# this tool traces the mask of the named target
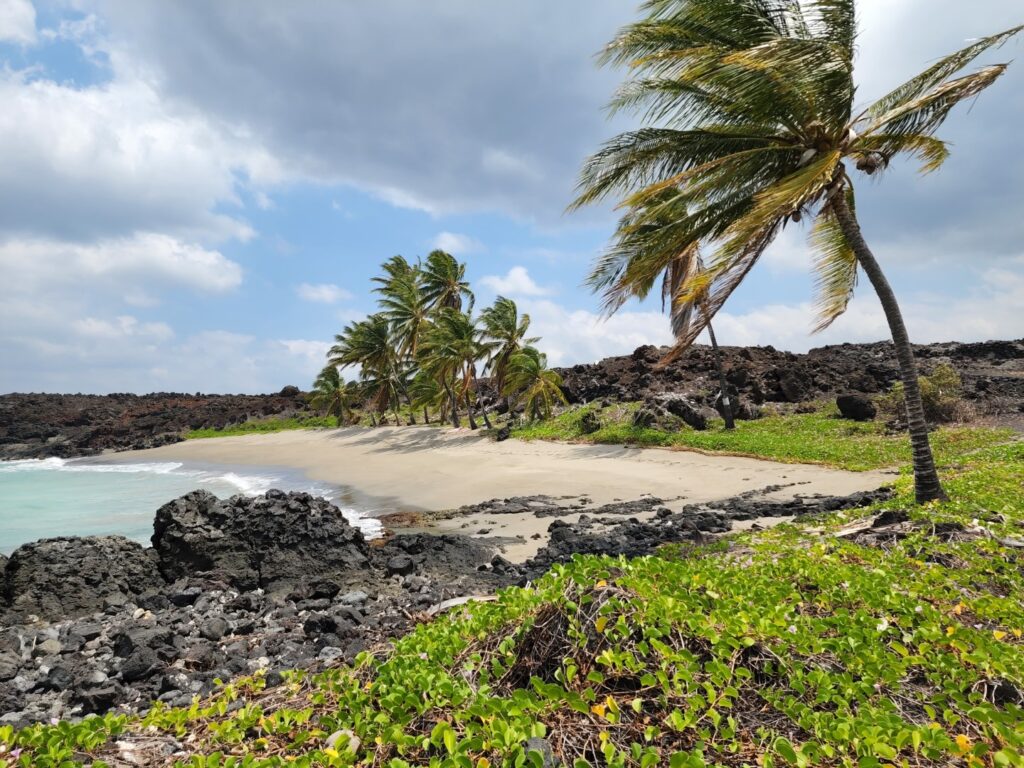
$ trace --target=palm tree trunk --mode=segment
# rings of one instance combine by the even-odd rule
[[[403,397],[404,397],[409,408],[409,425],[415,425],[416,423],[413,404],[412,400],[405,387],[402,385],[401,392]]]
[[[832,206],[843,234],[879,297],[890,328],[903,384],[909,431],[912,446],[916,501],[920,504],[935,500],[944,500],[948,498],[942,488],[934,462],[922,403],[916,363],[903,318],[894,293],[874,256],[863,237],[855,214],[848,204],[844,191],[840,189],[832,198]]]
[[[457,428],[460,426],[460,422],[458,412],[458,403],[454,392],[450,384],[445,383],[445,389],[449,397],[450,405],[450,419],[453,428]]]
[[[424,405],[423,410],[423,414],[424,424],[429,426],[429,422],[430,424],[428,407]]]
[[[489,420],[487,413],[486,407],[482,406],[481,405],[480,410],[485,426],[488,430],[493,429],[493,426]],[[478,380],[476,376],[475,369],[472,374],[472,387],[474,396],[478,389]]]
[[[725,422],[725,428],[732,431],[735,427],[732,404],[722,363],[720,350],[712,326],[708,323],[707,328],[712,348],[720,385],[723,410],[723,415]]]

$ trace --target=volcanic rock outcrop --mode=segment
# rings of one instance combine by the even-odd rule
[[[272,490],[259,497],[236,496],[223,501],[207,491],[192,492],[161,507],[156,514],[152,543],[159,559],[160,572],[170,581],[193,574],[211,572],[236,588],[245,590],[259,588],[272,592],[292,589],[301,583],[331,579],[340,584],[363,580],[369,565],[367,544],[359,529],[349,524],[339,509],[328,501],[305,493],[288,493]]]
[[[120,536],[97,536],[44,539],[24,545],[15,551],[4,569],[2,602],[9,605],[9,616],[27,617],[31,614],[49,621],[101,611],[112,605],[120,605],[164,586],[153,553],[135,542]]]
[[[220,428],[258,418],[291,416],[309,411],[306,401],[296,387],[288,387],[277,395],[216,395],[157,393],[144,395],[124,394],[98,395],[10,394],[0,396],[0,459],[17,459],[56,457],[65,458],[94,455],[104,450],[124,450],[155,447],[180,441],[183,433],[191,429]]]
[[[758,405],[767,402],[793,403],[851,393],[875,394],[888,390],[900,377],[891,342],[867,344],[845,344],[816,348],[803,355],[786,352],[769,347],[725,347],[721,348],[728,384],[744,399]],[[558,369],[563,378],[563,388],[570,402],[613,401],[640,401],[668,392],[682,394],[700,402],[720,389],[711,348],[698,344],[664,368],[658,365],[667,348],[639,347],[631,355],[607,358],[599,362]],[[915,352],[922,373],[927,374],[940,362],[950,363],[964,380],[964,396],[976,404],[982,412],[1018,411],[1024,407],[1024,340],[974,343],[944,343],[915,346]]]

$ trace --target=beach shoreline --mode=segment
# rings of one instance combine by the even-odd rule
[[[549,520],[528,513],[495,515],[479,510],[460,515],[436,515],[493,499],[545,496],[562,500],[567,506],[590,500],[564,519],[574,521],[591,506],[655,496],[673,511],[683,506],[752,494],[776,500],[815,495],[843,496],[891,484],[895,474],[886,470],[855,472],[808,464],[788,464],[744,457],[654,448],[510,440],[495,442],[479,431],[440,429],[420,426],[307,430],[186,441],[153,449],[106,454],[104,459],[117,462],[176,460],[287,467],[300,471],[311,480],[348,488],[394,529],[460,533],[480,538],[496,537],[504,554],[514,561],[532,556],[546,540]]]

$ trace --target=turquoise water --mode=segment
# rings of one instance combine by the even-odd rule
[[[8,554],[23,543],[46,537],[118,534],[149,544],[155,512],[160,506],[192,490],[203,488],[223,498],[238,494],[259,494],[270,488],[306,491],[331,498],[342,507],[348,518],[371,535],[379,533],[379,523],[342,504],[342,490],[318,485],[285,470],[194,465],[177,462],[145,463],[111,463],[96,459],[52,459],[0,462],[0,553]]]

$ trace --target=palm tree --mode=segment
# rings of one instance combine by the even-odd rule
[[[352,323],[335,337],[336,343],[329,351],[329,364],[338,367],[359,366],[362,385],[367,397],[368,406],[372,413],[384,414],[390,407],[397,425],[401,424],[398,409],[399,398],[405,391],[408,368],[402,364],[394,346],[389,322],[383,314],[378,313],[368,317],[364,320]]]
[[[547,368],[547,360],[545,355],[532,346],[526,346],[510,357],[505,384],[505,393],[522,401],[525,409],[533,420],[550,417],[553,406],[556,402],[567,403],[565,395],[561,388],[562,382],[561,376],[555,371]]]
[[[475,393],[477,382],[477,362],[485,357],[489,349],[478,323],[469,315],[449,307],[444,307],[436,312],[433,322],[423,340],[421,348],[420,366],[444,386],[449,396],[452,410],[452,426],[458,426],[458,400],[465,402],[471,429],[476,429],[475,412]],[[485,409],[482,415],[486,426],[492,427]]]
[[[414,407],[423,409],[424,423],[430,424],[430,409],[432,408],[438,411],[440,419],[443,423],[449,405],[448,396],[441,382],[425,370],[421,369],[416,371],[409,385],[409,392]]]
[[[487,369],[492,378],[495,390],[499,393],[503,393],[510,359],[526,345],[534,344],[540,339],[536,337],[526,338],[530,323],[530,318],[528,314],[519,315],[517,306],[514,301],[505,297],[498,296],[493,305],[483,310],[480,317],[491,346]],[[510,410],[509,396],[505,395],[506,411]]]
[[[695,272],[704,268],[696,243],[665,261],[664,255],[646,248],[647,238],[663,227],[671,225],[675,213],[670,206],[676,192],[667,188],[653,196],[639,210],[626,213],[619,222],[612,245],[597,261],[588,279],[591,289],[602,292],[605,315],[611,315],[632,298],[644,300],[660,277],[663,309],[668,305],[673,336],[678,340],[688,333],[693,315],[693,301],[680,301],[679,296],[680,288],[686,284]],[[706,326],[710,340],[721,391],[722,410],[726,429],[735,429],[734,417],[720,351],[712,325],[709,319]],[[706,295],[702,294],[698,301],[706,301]]]
[[[471,313],[474,301],[474,297],[469,284],[465,279],[465,264],[459,262],[451,255],[441,250],[434,250],[428,256],[422,271],[422,284],[426,301],[431,309],[450,308],[461,312],[464,298],[468,301],[467,309]]]
[[[382,313],[391,324],[398,355],[404,359],[414,358],[423,332],[429,322],[430,310],[420,283],[418,273],[414,272],[391,279],[376,291],[382,295],[379,301]]]
[[[345,382],[336,366],[328,364],[321,370],[313,384],[313,391],[310,403],[314,408],[324,411],[327,415],[334,416],[339,426],[350,421],[352,416],[352,407],[361,395],[360,388],[356,382]]]
[[[393,281],[401,279],[415,277],[418,273],[420,268],[419,264],[412,264],[401,255],[394,255],[380,266],[385,275],[371,278],[371,281],[385,287]]]
[[[933,136],[955,105],[982,92],[1002,75],[1008,65],[998,64],[954,77],[981,54],[1017,35],[1024,26],[986,37],[941,60],[860,112],[854,110],[855,0],[821,0],[799,3],[788,0],[647,0],[645,19],[624,28],[603,54],[603,62],[632,67],[633,74],[613,100],[611,109],[635,111],[655,125],[615,136],[584,165],[576,207],[619,193],[630,210],[638,210],[666,189],[673,192],[671,202],[653,206],[652,217],[666,205],[679,216],[643,237],[644,247],[668,265],[673,257],[700,243],[710,255],[705,269],[694,273],[680,285],[675,300],[693,305],[694,319],[671,353],[677,356],[698,336],[786,224],[812,215],[818,285],[819,331],[845,311],[861,267],[880,299],[891,332],[903,382],[913,458],[917,502],[945,499],[930,447],[913,352],[895,295],[862,235],[855,211],[852,168],[870,175],[886,168],[897,154],[917,157],[925,173],[937,169],[950,153],[946,144]]]

